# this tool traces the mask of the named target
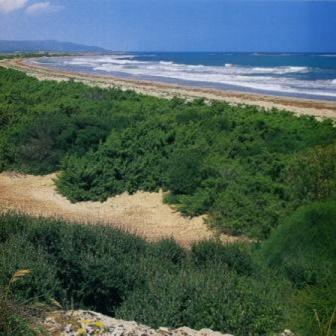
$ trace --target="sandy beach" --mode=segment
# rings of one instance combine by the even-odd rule
[[[272,96],[215,89],[199,88],[189,86],[169,84],[149,81],[126,79],[108,76],[103,76],[85,73],[62,71],[64,70],[53,69],[29,63],[27,59],[21,59],[4,60],[0,61],[0,66],[19,70],[40,80],[48,80],[65,81],[72,80],[92,86],[96,86],[105,88],[112,87],[118,87],[124,90],[133,90],[139,93],[164,98],[169,98],[178,97],[186,99],[203,98],[208,101],[215,100],[225,101],[232,104],[254,105],[269,110],[276,108],[276,109],[289,111],[299,115],[310,115],[319,118],[329,118],[336,119],[336,102],[320,100]]]

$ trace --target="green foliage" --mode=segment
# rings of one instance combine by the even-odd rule
[[[155,258],[168,260],[174,264],[178,265],[182,264],[186,257],[186,252],[177,242],[172,239],[163,239],[158,242],[153,244],[152,247],[152,254]]]
[[[30,336],[45,335],[44,331],[40,328],[36,328],[32,326],[32,309],[18,301],[13,298],[12,294],[12,290],[13,285],[21,281],[25,277],[31,275],[31,270],[26,270],[22,269],[15,272],[12,276],[7,284],[2,284],[0,287],[0,336]]]
[[[194,149],[184,149],[176,150],[170,158],[169,163],[167,174],[167,188],[176,194],[192,194],[196,191],[200,184],[202,180],[202,176],[201,171],[202,162],[206,154],[199,149]]]
[[[19,282],[14,283],[12,287],[14,292],[20,292],[20,298],[25,299],[34,297],[38,297],[42,295],[48,297],[53,297],[53,294],[59,290],[59,283],[55,279],[56,271],[52,264],[52,260],[48,260],[47,256],[42,249],[35,248],[31,242],[27,241],[21,236],[13,236],[1,244],[0,265],[1,272],[0,277],[0,284],[6,284],[14,272],[19,269],[33,269],[38,271],[32,273],[32,275],[23,279]]]
[[[336,247],[335,243],[336,235],[336,204],[334,200],[327,202],[317,202],[303,207],[299,209],[289,217],[276,229],[268,240],[264,242],[261,251],[268,265],[283,272],[297,287],[301,288],[307,285],[315,285],[333,277],[336,273]]]
[[[336,144],[332,144],[327,146],[318,146],[305,152],[296,158],[290,168],[289,179],[291,185],[294,190],[294,194],[297,199],[303,199],[308,202],[326,199],[336,199]]]
[[[6,302],[0,300],[0,336],[33,336],[44,335],[37,330],[34,330],[30,325],[28,321],[17,312],[17,307],[14,303]]]
[[[161,188],[170,192],[166,199],[185,215],[192,216],[208,213],[210,225],[222,232],[234,234],[244,234],[263,240],[279,223],[281,219],[302,204],[317,199],[321,200],[335,196],[336,185],[335,160],[336,129],[331,121],[320,122],[310,117],[297,117],[284,111],[264,111],[252,106],[231,106],[223,102],[205,103],[202,99],[186,102],[177,98],[170,100],[140,95],[130,91],[93,88],[74,82],[39,81],[14,70],[0,69],[0,170],[15,170],[37,174],[42,174],[62,170],[57,184],[59,191],[74,202],[85,200],[102,200],[125,191],[132,193],[138,190],[157,190]]]
[[[315,335],[318,336],[336,336],[336,284],[333,278],[328,280],[316,286],[312,287],[310,286],[301,291],[293,298],[292,307],[289,314],[290,318],[289,324],[292,329],[296,331],[298,335],[307,336]]]
[[[300,335],[333,336],[335,329],[336,219],[336,129],[330,119],[321,122],[309,117],[297,117],[284,111],[263,111],[253,106],[233,106],[218,102],[207,104],[202,99],[186,102],[177,98],[169,100],[139,95],[132,91],[92,88],[75,82],[59,83],[32,79],[20,72],[0,68],[0,171],[5,169],[40,174],[61,170],[57,184],[58,189],[73,202],[87,200],[103,200],[112,195],[140,190],[165,190],[165,200],[187,216],[207,214],[209,225],[221,232],[249,235],[259,240],[271,237],[258,245],[235,244],[225,245],[218,242],[200,242],[187,251],[170,239],[151,243],[111,228],[86,225],[73,225],[58,220],[36,219],[12,214],[0,215],[0,289],[17,269],[33,269],[32,275],[13,284],[14,302],[38,298],[44,301],[54,298],[66,308],[80,307],[157,326],[189,326],[197,329],[206,327],[239,335],[267,335],[289,326]],[[19,316],[11,313],[7,317],[7,327],[15,323],[18,335],[30,335],[25,323]],[[9,306],[0,301],[0,314],[5,314]],[[0,323],[0,335],[10,335]]]
[[[159,272],[150,278],[144,289],[134,291],[117,311],[117,316],[129,320],[135,320],[157,327],[164,325],[176,327],[187,325],[196,329],[200,329],[206,326],[215,330],[229,331],[234,334],[241,335],[264,335],[278,329],[282,322],[281,317],[281,288],[276,288],[269,279],[248,277],[240,276],[229,270],[222,264],[212,264],[208,263],[204,268],[198,269],[187,267],[173,274]]]
[[[255,265],[248,246],[233,245],[223,246],[215,242],[204,242],[193,247],[191,251],[184,250],[172,240],[149,243],[132,235],[120,232],[114,228],[66,223],[58,220],[38,219],[12,214],[2,214],[0,220],[0,287],[9,282],[13,269],[22,268],[32,269],[31,275],[14,284],[13,291],[16,300],[28,300],[38,297],[40,301],[48,302],[51,298],[56,299],[65,308],[78,308],[89,309],[126,319],[135,319],[153,326],[179,326],[186,325],[196,328],[206,327],[236,334],[244,334],[263,335],[280,329],[284,318],[285,299],[290,292],[286,283],[275,279],[266,269]]]
[[[267,241],[263,242],[258,253],[264,262],[280,275],[289,279],[294,287],[298,289],[288,305],[288,312],[289,326],[296,334],[306,336],[314,335],[323,336],[329,336],[336,335],[336,290],[335,285],[336,263],[336,248],[335,244],[336,234],[336,203],[333,201],[313,202],[298,209],[288,217],[276,228]],[[321,167],[326,163],[320,163],[315,166]],[[310,166],[311,172],[316,171]],[[322,183],[319,190],[324,188]],[[324,176],[319,175],[322,181]]]
[[[300,335],[333,335],[335,327],[334,315],[335,299],[334,277],[335,271],[335,202],[319,202],[300,208],[274,231],[268,241],[260,245],[242,244],[225,245],[215,241],[206,241],[195,244],[188,252],[171,240],[150,243],[112,228],[66,223],[58,220],[38,219],[12,214],[0,215],[0,287],[7,283],[15,269],[33,269],[31,275],[12,285],[16,300],[29,300],[37,297],[44,302],[53,297],[66,308],[80,308],[94,310],[124,319],[135,320],[155,327],[162,326],[178,327],[184,325],[198,329],[206,327],[239,335],[265,335],[289,327]],[[292,289],[286,277],[294,284]]]
[[[252,258],[249,246],[245,244],[232,243],[224,245],[220,242],[208,241],[202,241],[192,246],[191,253],[192,260],[195,265],[199,267],[203,267],[212,263],[217,264],[225,264],[229,269],[234,271],[238,274],[248,275],[252,275],[259,270],[258,266]]]

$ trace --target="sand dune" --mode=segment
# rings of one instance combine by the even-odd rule
[[[55,190],[54,180],[57,174],[42,176],[23,175],[5,172],[0,174],[0,211],[14,210],[35,216],[56,217],[78,222],[85,222],[113,226],[139,235],[149,240],[154,241],[167,237],[171,237],[177,240],[182,246],[188,246],[194,242],[215,237],[215,232],[208,229],[202,216],[190,219],[183,216],[162,202],[162,192],[138,192],[133,195],[125,194],[110,198],[104,202],[81,202],[73,204]],[[237,240],[238,238],[222,234],[219,238],[223,241],[230,242]]]

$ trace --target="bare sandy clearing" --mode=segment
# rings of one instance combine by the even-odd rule
[[[190,219],[184,217],[162,202],[162,193],[138,192],[132,196],[126,193],[119,196],[113,197],[104,202],[82,202],[74,204],[56,192],[53,180],[57,174],[52,174],[44,176],[20,175],[20,174],[4,172],[0,174],[0,210],[16,210],[33,216],[58,217],[73,221],[98,223],[113,226],[139,235],[153,241],[166,237],[171,237],[175,239],[183,246],[188,246],[194,242],[214,237],[215,233],[206,226],[202,216]],[[239,239],[231,236],[221,235],[220,239],[228,243]]]

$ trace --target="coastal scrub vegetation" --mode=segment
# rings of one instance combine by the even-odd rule
[[[0,215],[0,288],[4,288],[17,269],[31,269],[30,275],[12,284],[13,300],[19,302],[38,301],[48,303],[55,299],[65,309],[79,308],[93,310],[127,320],[135,320],[154,327],[164,326],[175,327],[186,325],[195,329],[208,328],[237,335],[270,335],[289,327],[298,335],[309,336],[313,335],[326,336],[336,335],[335,292],[336,251],[334,241],[336,234],[336,202],[329,201],[301,207],[281,223],[264,243],[236,243],[227,245],[214,241],[199,242],[186,251],[171,239],[151,243],[133,235],[108,227],[74,224],[58,220],[36,218],[10,213]]]
[[[36,218],[10,213],[0,215],[0,313],[23,322],[23,330],[28,327],[19,315],[13,315],[9,309],[19,302],[48,302],[55,299],[65,309],[78,308],[89,309],[127,320],[135,320],[154,327],[163,326],[178,327],[184,325],[197,329],[205,327],[238,335],[270,335],[289,327],[298,335],[336,336],[336,291],[334,279],[336,272],[336,128],[331,120],[318,121],[314,118],[305,116],[299,117],[284,111],[266,111],[252,106],[232,106],[222,102],[186,101],[176,98],[171,100],[155,98],[117,89],[100,89],[73,82],[38,81],[20,72],[0,68],[0,171],[9,170],[35,174],[46,174],[61,170],[57,183],[58,190],[73,202],[88,200],[102,201],[113,195],[140,190],[165,190],[165,201],[187,216],[207,214],[208,225],[221,232],[252,237],[252,242],[226,245],[215,241],[199,242],[186,251],[171,239],[153,243],[109,227],[73,224],[59,220]],[[2,298],[6,287],[16,270],[31,270],[30,274],[13,284],[10,300]],[[0,335],[7,335],[8,324],[0,324]]]
[[[318,121],[314,118],[305,116],[299,117],[284,111],[266,111],[254,106],[232,106],[223,102],[206,103],[201,98],[188,102],[177,98],[170,100],[140,95],[130,91],[94,88],[73,82],[38,81],[14,70],[0,69],[0,170],[14,170],[27,173],[40,174],[61,171],[57,184],[58,190],[73,202],[88,200],[102,201],[109,197],[126,191],[132,193],[138,190],[154,191],[163,188],[166,192],[165,201],[172,204],[186,216],[208,214],[208,224],[221,232],[237,235],[243,234],[259,239],[265,239],[284,217],[301,205],[311,202],[336,197],[336,130],[331,120]]]

